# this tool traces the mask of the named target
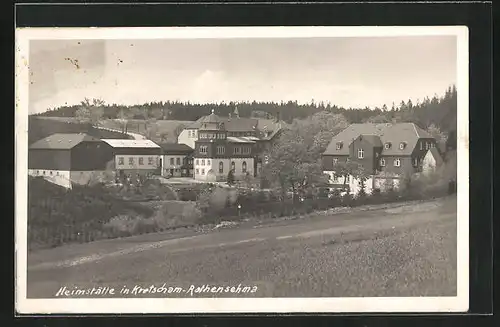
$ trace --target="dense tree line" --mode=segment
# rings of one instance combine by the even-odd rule
[[[349,123],[403,121],[416,123],[424,129],[432,124],[447,132],[455,129],[457,110],[457,91],[455,86],[450,86],[442,96],[435,95],[431,98],[427,98],[420,100],[405,100],[373,108],[345,108],[329,103],[312,101],[307,104],[300,104],[296,101],[280,102],[228,102],[200,104],[187,102],[171,101],[150,102],[139,105],[128,106],[116,104],[106,104],[98,99],[91,100],[86,99],[77,105],[60,107],[49,110],[38,115],[56,117],[86,117],[86,121],[92,121],[98,119],[160,119],[193,121],[210,113],[213,108],[218,115],[227,116],[237,107],[241,117],[278,118],[290,123],[295,119],[305,118],[319,112],[324,111],[343,115]]]

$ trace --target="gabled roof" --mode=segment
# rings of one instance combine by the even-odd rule
[[[434,148],[431,148],[427,151],[426,156],[430,154],[431,155],[433,156],[436,162],[436,166],[438,166],[444,163],[444,161],[437,148],[433,147]]]
[[[101,141],[99,139],[84,133],[56,133],[37,141],[32,144],[29,148],[32,149],[70,149],[74,147],[84,141],[99,142]]]
[[[102,141],[110,145],[111,147],[116,148],[160,148],[160,146],[152,141],[150,140],[141,140],[121,139],[102,139]]]
[[[382,124],[365,123],[361,124],[352,124],[334,137],[323,154],[328,155],[349,155],[349,144],[360,135],[375,135],[379,137],[382,144],[389,142],[393,145],[388,149],[383,148],[382,155],[410,155],[413,151],[417,143],[420,138],[433,138],[430,134],[417,126],[413,123]],[[342,142],[343,145],[338,151],[336,146],[338,142]],[[398,148],[401,142],[405,142],[406,146],[402,149]]]
[[[371,134],[361,134],[360,136],[365,140],[372,144],[375,147],[381,147],[383,146],[381,140],[379,136]]]
[[[188,154],[194,151],[195,150],[185,144],[173,143],[161,143],[163,144],[159,144],[164,154],[173,153],[183,153]]]

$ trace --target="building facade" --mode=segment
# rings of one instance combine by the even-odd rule
[[[169,143],[160,144],[162,151],[161,164],[162,162],[161,171],[161,175],[165,177],[194,177],[193,162],[194,162],[193,155],[194,150],[186,144]]]
[[[226,128],[226,121],[217,116],[213,111],[211,115],[205,117],[200,122],[200,127],[198,130],[198,139],[195,143],[194,156],[194,179],[209,182],[226,181],[230,170],[236,180],[245,178],[245,176],[256,176],[257,166],[257,142],[259,138],[255,136],[240,136],[242,137],[231,136],[234,132],[228,132]]]
[[[436,149],[436,140],[428,133],[412,123],[401,123],[397,124],[353,124],[334,137],[323,154],[322,161],[324,173],[330,176],[331,185],[343,184],[343,178],[338,176],[342,166],[355,171],[357,176],[361,171],[366,176],[365,191],[369,193],[376,188],[380,188],[390,182],[395,187],[400,186],[400,181],[405,175],[417,173],[422,171],[424,157],[429,149]],[[347,177],[347,183],[351,192],[356,195],[361,188],[359,181],[354,174]]]
[[[99,139],[83,133],[57,133],[33,143],[29,148],[28,155],[28,175],[42,177],[48,181],[67,188],[71,188],[74,183],[79,184],[87,184],[99,180],[106,171],[113,159],[113,155],[112,148],[106,143]]]
[[[162,164],[161,159],[162,151],[159,145],[150,140],[141,140],[103,139],[102,141],[109,145],[112,149],[113,159],[112,169],[120,176],[145,175],[156,174],[160,174]]]

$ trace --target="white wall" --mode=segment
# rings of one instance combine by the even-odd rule
[[[67,171],[60,170],[28,169],[28,174],[32,176],[42,176],[46,180],[54,184],[67,188],[72,189],[72,183],[80,184],[81,185],[85,185],[89,183],[89,181],[99,181],[104,177],[105,171]]]
[[[428,173],[434,171],[436,168],[436,161],[430,151],[429,150],[423,159],[422,164],[422,170],[424,173]]]
[[[190,147],[194,149],[195,145],[195,142],[198,138],[198,130],[194,129],[185,129],[179,134],[178,138],[177,143],[182,144],[188,145]],[[190,132],[193,133],[194,131],[194,137],[193,135],[189,136]]]
[[[158,168],[160,155],[115,155],[115,169],[120,170],[133,169],[137,169],[152,170]],[[139,158],[143,158],[143,164],[139,166]],[[129,158],[133,158],[133,164],[130,165]],[[154,158],[151,165],[148,158]],[[123,158],[123,165],[120,161],[120,158]]]
[[[37,177],[40,176],[46,180],[54,184],[67,188],[72,188],[72,185],[70,177],[70,171],[55,170],[41,169],[28,169],[28,175]]]
[[[231,162],[235,162],[235,169],[234,173],[235,179],[240,179],[246,175],[242,170],[242,163],[246,161],[247,168],[246,172],[252,176],[253,176],[254,172],[254,158],[232,158],[216,159],[194,158],[194,179],[199,180],[207,181],[207,174],[211,169],[217,178],[225,179],[227,176],[231,167]],[[219,174],[219,164],[221,161],[223,164],[223,172]],[[202,164],[204,159],[204,165]]]
[[[163,155],[162,158],[162,176],[165,176],[170,175],[170,169],[174,169],[174,176],[181,176],[182,173],[181,168],[186,157],[186,155]],[[170,160],[172,159],[174,160],[174,164],[172,165]],[[177,159],[179,159],[181,164],[177,164]]]

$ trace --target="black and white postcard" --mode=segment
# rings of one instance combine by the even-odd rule
[[[22,28],[16,30],[16,112],[15,116],[16,240],[16,310],[21,313],[243,313],[342,312],[462,312],[469,307],[468,29],[462,26],[362,27]]]

